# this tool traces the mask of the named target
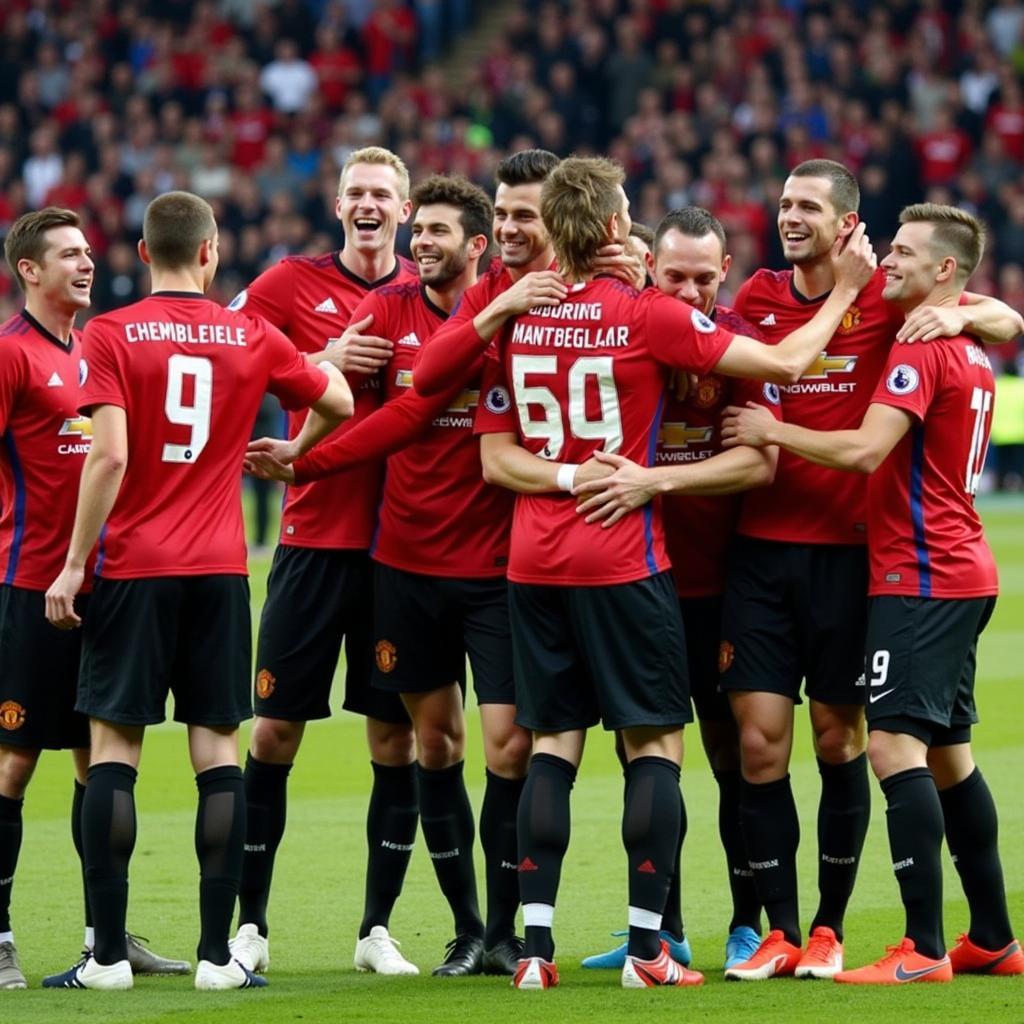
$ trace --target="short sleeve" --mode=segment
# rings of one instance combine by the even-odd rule
[[[111,336],[111,330],[100,317],[88,322],[83,333],[82,358],[86,368],[79,406],[79,411],[87,415],[94,406],[108,404],[127,409],[127,394],[124,369],[121,361],[124,356],[123,350]]]
[[[641,309],[637,311],[646,314],[642,327],[648,348],[655,359],[664,364],[702,374],[710,372],[719,361],[735,335],[717,324],[698,310],[678,300],[654,291],[644,291],[640,300]]]
[[[883,404],[906,411],[919,421],[923,421],[928,410],[942,381],[945,344],[940,343],[905,345],[896,344],[892,347],[884,370],[871,400],[871,404]]]
[[[497,359],[487,359],[484,363],[481,381],[481,397],[476,413],[474,428],[474,434],[505,433],[517,433],[518,425],[504,366]]]
[[[328,378],[326,374],[308,361],[275,326],[266,324],[264,343],[268,346],[269,366],[268,390],[277,397],[285,410],[295,411],[307,408],[322,397],[328,386]]]

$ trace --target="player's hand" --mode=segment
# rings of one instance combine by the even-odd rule
[[[393,353],[393,343],[388,339],[364,333],[372,323],[374,318],[371,314],[349,325],[339,338],[329,339],[325,352],[328,361],[343,373],[354,372],[369,375],[387,364]]]
[[[908,316],[896,336],[898,342],[908,344],[920,341],[927,342],[942,337],[955,337],[963,332],[969,319],[963,308],[958,305],[953,306],[933,305],[917,307]]]
[[[602,521],[602,527],[607,528],[615,524],[629,512],[649,502],[656,492],[649,470],[618,454],[596,451],[592,459],[613,472],[601,478],[581,482],[578,474],[572,493],[584,498],[576,509],[577,513],[585,515],[587,524]]]
[[[837,286],[848,288],[857,294],[868,284],[877,267],[877,257],[871,246],[864,222],[857,224],[852,233],[844,238],[837,239],[831,251],[831,260]]]
[[[562,277],[556,271],[546,270],[528,273],[501,295],[503,312],[508,316],[518,316],[537,306],[557,306],[568,296],[568,288]]]
[[[301,454],[294,440],[287,440],[269,437],[263,437],[249,442],[245,458],[259,453],[266,454],[276,461],[286,466],[294,462]]]
[[[773,443],[769,439],[769,432],[777,421],[773,414],[764,406],[753,402],[748,402],[745,408],[729,406],[723,411],[722,438],[723,447],[728,448],[744,445],[757,448],[764,447]]]
[[[271,453],[264,451],[258,451],[250,449],[243,460],[243,467],[247,473],[260,479],[281,481],[287,484],[295,484],[295,472],[293,467],[276,459]]]
[[[74,600],[81,588],[84,580],[84,569],[65,566],[61,573],[45,593],[45,611],[48,621],[59,629],[68,630],[79,627],[82,621],[74,608]]]
[[[590,266],[597,273],[610,275],[639,290],[646,286],[647,278],[646,268],[642,256],[627,245],[619,243],[610,243],[597,250],[597,254]]]

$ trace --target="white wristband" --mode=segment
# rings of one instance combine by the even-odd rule
[[[557,486],[560,490],[568,492],[572,490],[576,473],[579,467],[578,464],[565,463],[560,466],[557,472],[556,481]]]

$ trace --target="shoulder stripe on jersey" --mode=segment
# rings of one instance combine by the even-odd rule
[[[17,571],[20,555],[20,550],[24,539],[26,490],[23,471],[13,437],[8,431],[4,436],[4,442],[12,472],[15,494],[13,508],[13,534],[9,552],[7,569],[4,579],[5,584],[12,585]]]
[[[913,429],[910,481],[910,511],[913,528],[919,578],[919,596],[927,598],[932,597],[932,585],[929,554],[925,530],[923,503],[923,481],[925,432],[923,424],[917,424]]]
[[[654,543],[653,520],[653,502],[647,502],[643,508],[643,524],[645,551],[645,560],[649,571],[653,576],[659,571],[653,548]],[[649,431],[648,456],[648,466],[655,466],[657,444],[666,394],[667,389],[663,388],[661,392],[656,410]]]

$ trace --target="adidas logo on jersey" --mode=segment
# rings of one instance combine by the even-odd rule
[[[398,345],[402,345],[412,347],[420,347],[421,343],[415,332],[411,332],[398,340]]]
[[[776,326],[776,319],[773,313],[770,313],[762,319],[759,323],[763,326]]]
[[[324,313],[337,314],[338,310],[331,297],[328,297],[315,307],[314,306],[314,311]]]
[[[65,385],[63,381],[56,371],[54,371],[49,379],[47,383],[47,387],[61,387]]]

